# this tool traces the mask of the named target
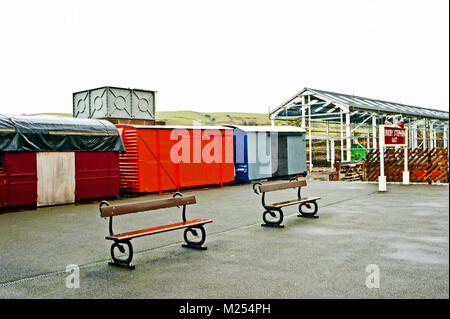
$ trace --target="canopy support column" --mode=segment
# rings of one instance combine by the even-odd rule
[[[376,150],[377,148],[377,136],[376,129],[377,131],[376,122],[376,114],[372,115],[372,141],[373,149]]]
[[[309,168],[311,173],[313,167],[312,156],[312,128],[311,113],[310,96],[308,96],[308,113],[309,131],[309,160],[310,164]]]
[[[443,138],[444,148],[447,148],[448,146],[448,125],[446,124],[444,125]]]
[[[341,162],[345,161],[344,160],[344,149],[343,132],[343,114],[341,109],[340,111],[340,138],[341,156]]]
[[[347,161],[351,161],[351,147],[350,128],[350,109],[346,114],[346,140],[347,150],[346,155]]]
[[[331,142],[331,168],[334,168],[335,166],[335,143],[334,139],[331,139],[330,144]]]
[[[429,137],[429,142],[430,148],[433,148],[434,147],[433,136],[433,130],[434,122],[432,121],[430,121],[429,134],[430,134]]]
[[[422,144],[424,151],[427,147],[426,130],[426,123],[428,122],[424,121],[424,124],[422,134]]]
[[[305,96],[302,96],[302,109],[301,126],[303,128],[305,128],[306,125],[305,124]]]
[[[417,148],[418,146],[418,141],[417,122],[414,122],[413,125],[413,148]]]
[[[366,146],[366,150],[369,151],[370,147],[370,127],[367,127],[367,137]]]
[[[326,144],[326,159],[328,163],[330,160],[330,155],[329,138],[329,123],[327,120],[326,129],[326,137],[327,135]]]

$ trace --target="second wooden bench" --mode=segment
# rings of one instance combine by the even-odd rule
[[[265,210],[263,214],[263,218],[264,224],[261,226],[280,227],[285,227],[281,225],[283,218],[283,213],[282,208],[288,206],[295,205],[299,205],[298,209],[300,214],[298,215],[299,217],[314,218],[318,218],[317,211],[318,213],[318,206],[317,201],[321,197],[301,197],[301,187],[307,186],[306,179],[292,179],[289,181],[265,185],[258,182],[253,184],[253,189],[256,194],[258,194],[258,189],[262,196],[262,205]],[[298,188],[297,194],[297,198],[295,199],[267,204],[265,202],[265,197],[266,193],[281,190],[290,189],[293,188]],[[268,219],[268,214],[273,218],[272,220]],[[277,218],[277,212],[279,216]]]

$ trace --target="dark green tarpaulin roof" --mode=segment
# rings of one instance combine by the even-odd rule
[[[125,147],[117,129],[113,124],[105,120],[87,119],[81,119],[58,116],[26,116],[4,115],[0,114],[0,151],[125,151]]]

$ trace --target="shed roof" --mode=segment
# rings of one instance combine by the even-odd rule
[[[312,97],[311,106],[311,111],[314,119],[325,119],[330,117],[336,108],[343,107],[349,108],[353,116],[360,117],[364,117],[364,113],[391,114],[401,115],[406,118],[425,118],[448,121],[449,119],[449,112],[440,110],[415,106],[382,100],[369,98],[358,96],[315,89],[305,87],[298,93],[270,112],[270,114],[276,118],[293,117],[301,116],[301,97],[308,95]]]
[[[0,114],[0,151],[125,151],[124,145],[117,129],[112,123],[104,120],[71,118],[67,117],[42,115],[36,116],[21,116]]]

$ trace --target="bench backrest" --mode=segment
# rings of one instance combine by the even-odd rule
[[[259,190],[261,193],[274,191],[287,189],[292,188],[307,186],[306,179],[301,179],[303,180],[291,181],[283,182],[274,184],[264,185],[259,186]]]
[[[156,210],[156,209],[187,205],[196,203],[196,199],[194,195],[190,195],[192,196],[179,197],[146,201],[131,203],[114,205],[108,206],[104,206],[100,207],[100,211],[101,217],[108,217],[140,212],[151,210]]]

